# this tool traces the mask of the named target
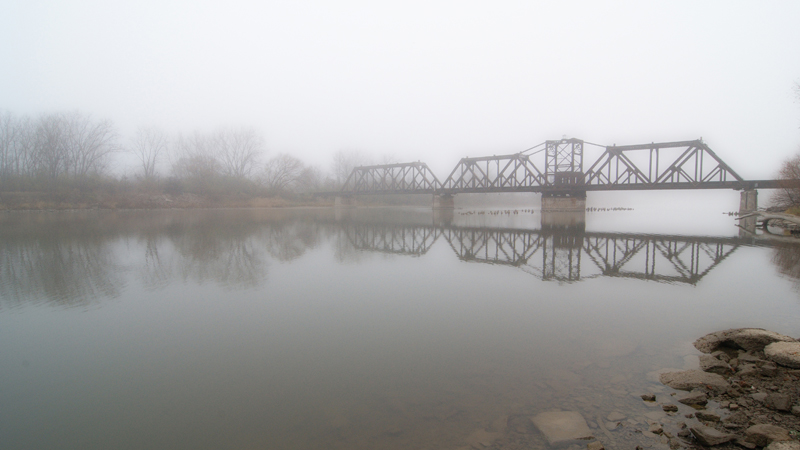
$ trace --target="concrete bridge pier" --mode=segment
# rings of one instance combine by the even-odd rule
[[[740,206],[739,215],[745,215],[753,212],[757,210],[757,190],[753,189],[748,190],[742,190],[740,194]],[[742,229],[740,232],[740,237],[749,237],[748,234],[754,234],[756,230],[757,220],[756,216],[739,219],[739,225]]]
[[[342,196],[336,196],[334,200],[334,207],[339,208],[354,208],[356,205],[355,196],[340,195]]]
[[[454,194],[434,194],[432,200],[432,208],[435,210],[454,210]]]
[[[579,193],[563,194],[553,194],[543,193],[541,201],[543,212],[548,211],[585,211],[586,207],[586,192]]]
[[[758,207],[757,200],[758,192],[754,188],[749,190],[742,190],[740,194],[740,207],[739,214],[745,214],[756,211]]]

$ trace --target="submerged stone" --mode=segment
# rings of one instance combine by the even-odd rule
[[[531,418],[532,422],[545,437],[550,445],[556,445],[570,441],[580,439],[589,439],[593,437],[591,431],[582,415],[575,411],[552,411],[541,413]]]
[[[664,384],[674,389],[683,390],[691,390],[697,388],[707,388],[724,391],[729,387],[729,383],[721,376],[717,374],[709,373],[698,370],[690,370],[686,371],[661,373],[660,377],[660,381]]]
[[[708,446],[713,446],[728,442],[736,438],[736,435],[728,433],[721,432],[711,427],[700,425],[690,427],[690,431],[701,444]]]

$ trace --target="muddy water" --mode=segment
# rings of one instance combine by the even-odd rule
[[[666,448],[660,437],[645,433],[651,421],[661,421],[668,431],[678,420],[639,400],[639,393],[652,392],[669,402],[669,390],[657,383],[657,369],[693,367],[697,360],[690,341],[710,331],[737,326],[761,327],[800,336],[796,246],[743,238],[730,218],[715,212],[667,224],[660,218],[634,211],[587,213],[583,216],[556,217],[529,210],[458,211],[441,215],[422,209],[363,209],[339,211],[321,210],[223,210],[155,212],[10,213],[0,215],[0,438],[6,448],[295,448],[356,449],[457,448],[487,444],[496,448],[548,448],[528,417],[550,410],[579,411],[599,440],[609,445]]]

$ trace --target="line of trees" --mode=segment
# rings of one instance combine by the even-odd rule
[[[104,188],[138,189],[154,192],[177,193],[257,195],[290,195],[338,189],[355,166],[366,164],[368,160],[362,152],[341,150],[335,153],[330,174],[287,153],[280,153],[268,159],[264,138],[252,128],[221,129],[210,133],[196,132],[186,135],[173,135],[157,127],[141,127],[125,142],[110,121],[93,119],[91,115],[79,112],[65,112],[45,114],[33,118],[0,111],[0,191],[53,192]],[[112,164],[124,153],[137,166],[126,176],[112,176]]]
[[[35,119],[24,117],[17,117],[7,112],[0,112],[0,190],[15,190],[54,189],[63,181],[80,181],[79,186],[108,171],[110,155],[119,150],[119,137],[112,123],[104,120],[96,121],[88,115],[77,112],[45,114]]]

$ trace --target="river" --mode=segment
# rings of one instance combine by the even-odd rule
[[[594,211],[579,215],[553,215],[530,209],[458,210],[450,214],[421,209],[362,208],[346,210],[316,209],[46,212],[17,212],[0,214],[0,438],[3,448],[118,449],[293,448],[316,449],[458,449],[482,439],[495,448],[547,448],[528,417],[550,410],[578,411],[600,438],[667,449],[663,442],[639,433],[654,410],[639,399],[641,392],[669,393],[653,376],[658,369],[694,367],[697,353],[690,342],[711,331],[742,326],[761,327],[793,336],[800,336],[800,247],[741,236],[733,218],[715,212],[661,215],[651,211]],[[619,430],[603,430],[614,412],[625,417]]]

